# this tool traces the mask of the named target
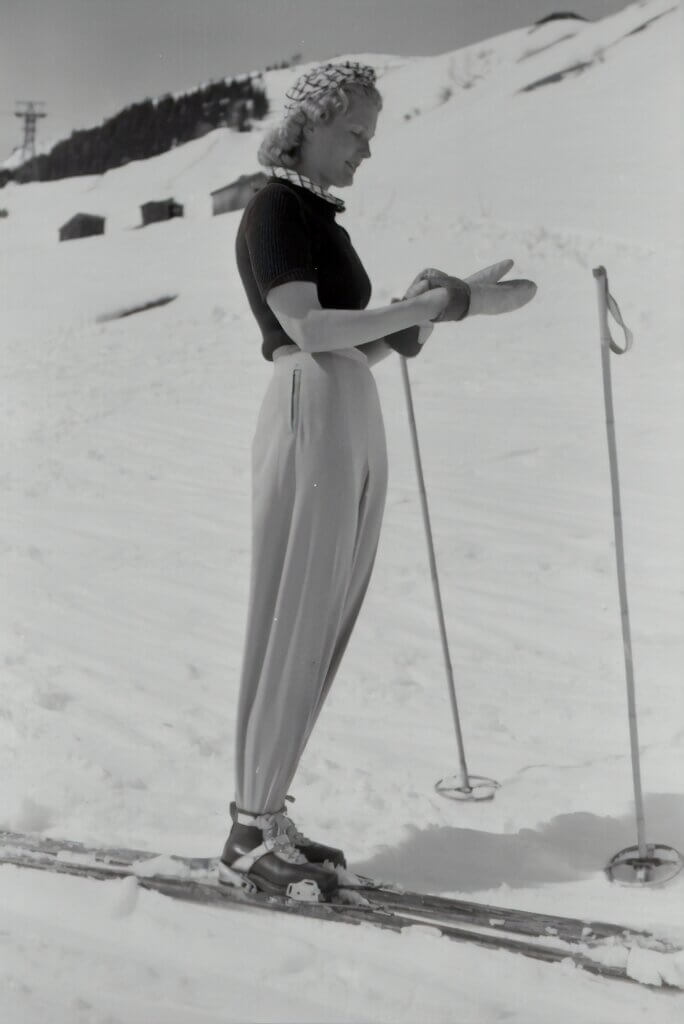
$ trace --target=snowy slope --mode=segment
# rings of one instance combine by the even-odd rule
[[[464,274],[506,256],[540,285],[536,303],[511,318],[479,318],[439,329],[410,369],[469,766],[503,783],[492,804],[453,805],[434,794],[433,782],[457,767],[399,368],[391,359],[377,367],[390,453],[390,491],[373,582],[347,656],[296,780],[295,818],[307,832],[343,844],[354,867],[414,886],[658,928],[683,938],[682,881],[653,893],[610,888],[600,871],[608,856],[635,840],[593,268],[602,262],[637,343],[613,369],[649,837],[684,848],[683,460],[678,42],[682,11],[669,0],[647,0],[598,23],[554,22],[430,58],[359,55],[378,65],[385,102],[373,151],[348,195],[344,220],[374,283],[375,305],[397,293],[426,264]],[[209,191],[255,168],[259,135],[218,131],[172,152],[101,176],[3,189],[0,239],[2,404],[0,408],[0,739],[0,827],[191,854],[215,853],[223,841],[232,786],[233,727],[249,573],[249,447],[269,372],[234,268],[233,241],[240,214],[211,218]],[[441,941],[423,933],[401,936],[190,909],[129,888],[27,875],[0,868],[3,1020],[182,1022],[264,1020],[668,1022],[681,1016],[681,1000]],[[106,236],[59,245],[56,229],[78,209],[107,216]],[[140,202],[171,195],[186,205],[186,218],[137,231]],[[102,319],[133,305],[175,294],[174,302],[124,319]],[[266,73],[276,113],[294,70]]]

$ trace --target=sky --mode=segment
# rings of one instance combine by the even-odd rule
[[[47,117],[38,122],[38,141],[57,141],[75,130],[95,125],[130,103],[169,92],[188,90],[207,80],[260,69],[298,54],[307,62],[347,53],[389,53],[405,55],[427,55],[445,52],[529,24],[554,11],[572,11],[595,21],[626,6],[625,0],[367,0],[192,0],[12,0],[0,0],[0,161],[22,142],[23,122],[15,116],[17,101],[42,100]]]

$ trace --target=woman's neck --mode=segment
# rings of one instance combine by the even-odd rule
[[[293,168],[299,174],[307,178],[325,191],[328,191],[331,183],[321,173],[315,166],[310,166],[306,160],[302,160],[299,165]]]
[[[273,173],[276,178],[280,177],[290,181],[294,184],[299,185],[308,191],[322,198],[333,206],[340,212],[344,211],[345,207],[344,201],[323,188],[297,170],[280,167],[273,167]]]

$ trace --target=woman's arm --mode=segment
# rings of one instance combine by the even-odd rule
[[[305,352],[322,352],[356,347],[365,343],[382,339],[387,335],[413,326],[426,324],[441,313],[448,301],[448,294],[445,288],[435,288],[422,294],[391,305],[366,310],[322,309],[318,300],[316,285],[312,282],[294,281],[271,288],[266,298],[267,303],[288,336]]]
[[[390,346],[384,338],[357,346],[366,356],[370,365],[372,366],[383,360],[397,350]],[[422,324],[419,328],[418,343],[422,346],[431,334],[434,328],[432,324]]]
[[[359,350],[363,352],[372,367],[386,358],[394,351],[383,338],[362,344],[358,346]]]

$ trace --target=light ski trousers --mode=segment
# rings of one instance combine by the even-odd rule
[[[283,346],[274,353],[274,368],[258,416],[252,447],[252,543],[250,592],[237,719],[236,758],[236,800],[239,808],[256,814],[281,810],[304,748],[330,688],[351,635],[370,580],[377,549],[387,489],[387,458],[385,433],[375,379],[364,353],[354,349],[308,355],[293,346]]]

